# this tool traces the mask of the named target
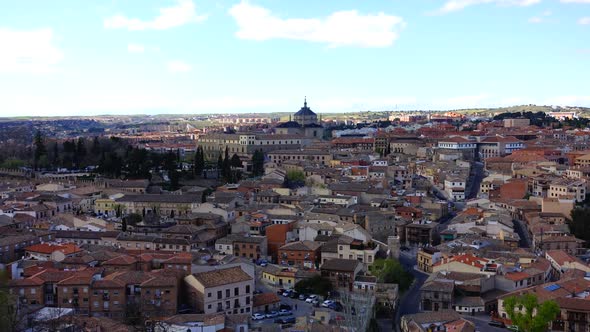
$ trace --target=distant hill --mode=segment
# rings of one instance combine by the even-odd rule
[[[590,117],[590,108],[584,107],[571,107],[549,106],[543,106],[528,104],[530,105],[524,105],[504,107],[494,108],[465,109],[453,110],[454,112],[471,115],[477,115],[488,116],[503,113],[526,112],[539,112],[568,111],[573,111],[577,112],[579,116],[584,117]]]

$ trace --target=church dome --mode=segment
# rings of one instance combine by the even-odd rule
[[[315,114],[307,105],[306,99],[304,102],[304,106],[297,112],[293,115],[296,117],[303,116],[316,116],[316,112]]]

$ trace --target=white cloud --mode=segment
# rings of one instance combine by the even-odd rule
[[[197,15],[196,8],[192,0],[178,0],[177,6],[162,8],[159,11],[159,16],[155,17],[153,20],[147,21],[136,18],[130,18],[120,14],[115,15],[104,20],[104,27],[108,29],[146,30],[164,30],[176,27],[190,23],[195,23],[204,21],[207,17],[206,15]]]
[[[570,95],[568,96],[559,96],[550,98],[546,100],[543,104],[549,105],[564,106],[586,106],[590,105],[590,96],[584,96]]]
[[[292,18],[284,19],[277,16],[265,8],[243,1],[229,9],[230,15],[234,18],[239,28],[236,34],[238,38],[261,41],[275,39],[301,40],[328,44],[330,47],[349,46],[372,47],[386,47],[392,45],[399,36],[399,32],[406,26],[403,18],[382,13],[364,15],[359,13],[355,10],[335,12],[324,18]]]
[[[166,65],[168,71],[173,73],[188,72],[192,70],[192,65],[189,64],[183,61],[177,60],[172,60],[174,61],[169,61]]]
[[[589,25],[590,23],[590,17],[583,17],[578,20],[578,24],[583,25]]]
[[[529,18],[528,22],[531,23],[542,23],[547,22],[548,16],[549,18],[552,14],[552,12],[547,10],[548,11],[543,12],[541,15]]]
[[[435,12],[437,14],[444,14],[461,10],[467,7],[475,5],[486,4],[494,4],[500,6],[519,6],[521,7],[533,5],[542,1],[540,0],[448,0],[442,7]]]
[[[131,53],[142,53],[145,51],[145,47],[143,45],[139,44],[128,44],[127,47],[128,52]]]
[[[22,31],[0,28],[0,68],[0,72],[15,72],[44,73],[54,71],[57,65],[63,58],[63,53],[54,43],[54,35],[52,29],[42,29],[26,31]]]

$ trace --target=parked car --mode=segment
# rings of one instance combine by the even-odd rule
[[[283,318],[278,318],[274,320],[274,323],[279,324],[292,324],[296,322],[296,321],[295,317],[285,317]]]
[[[335,311],[339,312],[343,310],[343,307],[341,303],[339,302],[335,302],[328,307],[329,308]]]
[[[306,298],[307,298],[305,294],[300,294],[298,298],[300,299],[298,300],[306,300]]]
[[[292,306],[287,304],[280,304],[280,305],[279,309],[292,310]]]
[[[291,298],[295,299],[299,297],[299,294],[297,292],[293,291],[292,291],[289,296]]]
[[[281,296],[288,297],[289,297],[292,291],[293,290],[287,290],[281,294],[283,295]]]
[[[276,311],[271,311],[267,313],[266,314],[266,318],[274,318],[278,316],[280,314]]]
[[[333,306],[335,302],[331,300],[326,300],[322,302],[321,306],[324,307],[329,308],[332,304]]]
[[[317,300],[317,295],[310,295],[305,301],[305,302],[310,303],[311,303],[315,300]]]
[[[289,309],[280,309],[279,311],[279,315],[282,316],[292,315],[294,313]]]
[[[277,294],[280,295],[282,295],[286,290],[282,288],[281,287],[278,291],[277,289]]]
[[[518,326],[514,325],[510,325],[506,327],[508,328],[506,329],[516,332],[520,332],[520,330]]]
[[[252,314],[251,318],[254,320],[261,320],[266,318],[266,316],[264,314],[260,313],[255,313],[253,314]]]

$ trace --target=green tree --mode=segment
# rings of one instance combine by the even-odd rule
[[[284,183],[284,187],[293,189],[304,186],[305,184],[305,175],[302,171],[298,170],[292,170],[287,172]]]
[[[55,143],[54,141],[53,147],[52,164],[51,166],[55,168],[57,168],[59,164],[59,150],[57,140]]]
[[[525,332],[544,332],[548,330],[548,324],[556,318],[560,311],[558,304],[554,300],[550,300],[539,303],[536,296],[532,294],[527,294],[517,297],[515,296],[511,296],[504,299],[503,304],[504,308],[513,324],[514,325],[518,326],[519,330]]]
[[[573,209],[571,213],[571,220],[569,223],[570,228],[575,237],[579,238],[587,242],[590,242],[590,223],[587,222],[590,220],[590,208],[586,207],[578,207]]]
[[[25,317],[22,312],[26,308],[19,308],[16,297],[8,292],[8,275],[6,271],[0,271],[0,331],[14,332],[19,331]]]
[[[122,232],[126,232],[127,230],[127,220],[128,219],[124,218],[122,220],[121,228]]]
[[[333,290],[333,286],[330,280],[321,276],[317,275],[308,279],[304,279],[296,283],[294,288],[298,293],[303,294],[315,294],[320,295],[326,297]]]
[[[217,165],[217,170],[218,176],[224,175],[223,174],[222,172],[223,168],[223,158],[221,154],[221,152],[218,156]]]
[[[413,275],[405,270],[401,264],[397,260],[391,259],[377,259],[370,267],[371,273],[377,277],[380,282],[387,283],[395,283],[399,285],[399,290],[404,291],[408,289],[411,285],[414,279]]]
[[[78,164],[76,165],[78,168],[82,167],[82,164],[85,159],[87,152],[86,148],[86,144],[84,138],[80,137],[77,142],[76,149],[76,157]]]
[[[123,219],[125,222],[125,228],[129,225],[134,226],[139,223],[143,220],[143,217],[139,214],[135,213],[131,213],[124,217]]]
[[[47,151],[45,146],[44,139],[40,131],[38,130],[37,130],[34,141],[34,168],[36,171],[39,167],[39,163],[41,156],[46,155]]]
[[[260,150],[255,150],[253,154],[252,161],[252,172],[254,176],[260,176],[264,174],[264,153]]]
[[[231,182],[232,173],[231,170],[231,160],[229,156],[229,148],[226,146],[222,163],[222,174],[226,182]]]
[[[231,166],[237,168],[241,168],[242,166],[242,162],[238,155],[234,153],[232,157],[231,158]]]
[[[194,162],[194,171],[195,175],[200,176],[202,175],[205,166],[204,153],[203,149],[200,145],[195,153]]]

